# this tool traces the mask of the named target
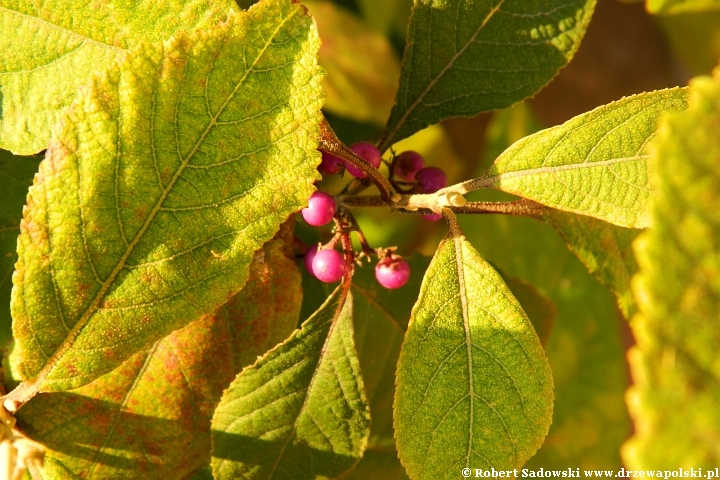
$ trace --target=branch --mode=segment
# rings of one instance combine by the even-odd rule
[[[457,214],[505,214],[540,218],[547,207],[534,201],[525,199],[509,202],[468,202],[462,205],[446,205],[438,202],[439,198],[447,195],[428,194],[426,195],[403,195],[396,201],[389,203],[390,208],[409,214],[423,214],[434,213],[438,207],[447,208]],[[338,196],[335,201],[347,207],[388,207],[387,203],[378,196]]]
[[[340,158],[364,172],[372,181],[377,187],[384,201],[389,202],[393,191],[392,186],[386,178],[374,167],[368,162],[348,148],[339,140],[325,118],[320,124],[321,134],[318,147],[321,151],[332,154]]]

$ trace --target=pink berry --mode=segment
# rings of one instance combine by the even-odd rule
[[[328,249],[318,251],[312,261],[312,273],[320,280],[326,283],[336,282],[342,278],[345,272],[346,265],[342,254],[336,250],[332,249]]]
[[[425,214],[427,215],[423,215],[423,219],[433,222],[437,221],[443,218],[443,215],[441,214]]]
[[[447,186],[447,176],[442,169],[435,167],[426,167],[421,169],[416,173],[415,178],[418,187],[421,193],[434,193]]]
[[[322,159],[321,163],[317,168],[320,173],[330,175],[336,174],[340,172],[344,164],[343,160],[336,156],[326,152],[322,152]]]
[[[396,289],[402,287],[408,281],[410,274],[410,267],[403,257],[392,253],[391,256],[383,258],[377,263],[375,270],[376,278],[383,287],[390,289]]]
[[[381,164],[381,155],[378,149],[373,144],[366,142],[359,142],[352,145],[350,149],[355,153],[364,159],[376,168],[379,168]],[[346,163],[346,170],[352,175],[357,178],[365,178],[367,175],[359,169],[352,165]]]
[[[318,245],[314,245],[309,247],[304,256],[304,261],[306,268],[308,272],[314,275],[312,267],[312,262],[318,251]]]
[[[424,158],[418,152],[412,151],[405,151],[396,156],[394,162],[394,174],[401,180],[408,181],[412,181],[415,179],[416,173],[424,167]]]
[[[321,226],[330,222],[335,214],[336,208],[336,204],[333,198],[328,194],[324,192],[316,191],[312,195],[308,201],[308,207],[301,210],[302,215],[308,224],[315,226]]]

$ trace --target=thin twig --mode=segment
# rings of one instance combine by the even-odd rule
[[[393,191],[392,186],[388,180],[372,165],[361,157],[356,154],[341,142],[336,135],[325,118],[320,124],[321,134],[318,147],[321,151],[332,154],[340,158],[364,172],[377,187],[384,201],[389,202]]]

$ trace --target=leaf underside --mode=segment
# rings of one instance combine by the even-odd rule
[[[129,49],[140,42],[159,42],[179,33],[212,27],[237,8],[232,0],[166,0],[162,2],[151,0],[119,0],[111,2],[93,2],[89,5],[86,0],[45,0],[41,2],[29,2],[25,0],[0,0],[0,51],[4,53],[0,58],[0,147],[22,154],[32,154],[47,148],[52,128],[61,117],[62,111],[70,105],[80,85],[84,84],[93,72],[107,69]]]
[[[461,116],[473,116],[481,112],[507,107],[535,93],[548,83],[573,56],[583,36],[595,6],[595,0],[553,0],[540,2],[523,0],[421,0],[414,3],[396,101],[390,116],[381,146],[383,150],[394,143],[446,118]]]
[[[518,195],[557,209],[594,217],[618,225],[633,228],[649,227],[648,203],[653,191],[648,172],[649,149],[656,132],[658,118],[662,113],[685,110],[687,102],[687,88],[675,88],[631,96],[578,116],[559,126],[544,130],[516,142],[497,159],[482,180],[483,185]]]
[[[636,305],[630,287],[631,278],[639,270],[632,249],[632,243],[643,230],[625,228],[593,218],[548,208],[543,214],[543,220],[553,226],[563,238],[571,251],[581,260],[591,274],[612,291],[625,318],[630,320],[636,311]]]
[[[398,363],[394,418],[399,457],[413,480],[455,478],[461,468],[515,468],[521,466],[541,445],[551,422],[553,394],[551,373],[544,352],[529,320],[500,277],[477,253],[463,237],[444,239],[426,273],[419,299],[415,305]]]
[[[254,365],[238,375],[224,395],[213,417],[213,474],[217,480],[242,478],[253,479],[296,479],[335,478],[351,468],[361,458],[369,432],[369,411],[353,339],[352,294],[343,295],[342,286],[337,289],[311,318],[289,339],[266,354]]]
[[[57,391],[80,387],[114,368],[135,353],[149,348],[154,342],[222,304],[244,285],[254,251],[272,237],[289,214],[303,207],[312,192],[319,156],[316,151],[322,94],[319,84],[322,74],[315,62],[319,42],[314,25],[301,6],[284,0],[269,0],[231,18],[211,31],[182,35],[162,44],[140,46],[103,75],[94,78],[62,119],[30,194],[21,225],[12,303],[16,344],[11,361],[21,373],[26,391]]]
[[[297,323],[301,301],[300,275],[295,258],[284,251],[287,244],[280,240],[272,240],[256,253],[250,268],[250,277],[243,290],[212,314],[195,321],[158,342],[148,351],[135,354],[115,370],[74,391],[39,394],[18,413],[19,427],[31,438],[44,444],[49,450],[46,457],[59,461],[69,470],[84,478],[113,478],[139,476],[146,478],[183,478],[210,460],[211,441],[210,425],[213,412],[225,389],[242,368],[254,362],[258,356],[290,335]]]
[[[717,320],[720,309],[720,167],[720,139],[717,134],[720,123],[720,71],[716,70],[714,78],[700,77],[690,82],[690,105],[687,111],[667,116],[661,124],[656,152],[658,194],[652,208],[653,228],[639,237],[635,244],[640,272],[632,281],[640,312],[631,324],[637,343],[629,355],[634,384],[627,397],[636,432],[623,449],[624,462],[631,468],[670,469],[679,465],[713,469],[720,464],[720,364],[717,347],[720,342],[720,327]]]

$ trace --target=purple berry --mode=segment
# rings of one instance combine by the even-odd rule
[[[312,261],[312,273],[320,280],[326,283],[336,282],[342,278],[345,272],[346,265],[342,254],[336,250],[332,249],[327,249],[318,251]]]
[[[322,152],[322,159],[321,163],[317,168],[320,173],[330,175],[336,174],[340,172],[344,164],[343,160],[336,156],[326,152]]]
[[[402,287],[408,281],[410,274],[410,267],[403,257],[392,253],[391,256],[383,258],[377,263],[375,270],[376,278],[383,287],[390,289],[396,289]]]
[[[318,245],[314,245],[309,247],[305,253],[304,257],[304,261],[306,268],[309,273],[314,274],[312,267],[312,262],[318,251]]]
[[[308,224],[315,226],[321,226],[330,222],[334,217],[336,209],[336,204],[333,198],[328,194],[324,192],[316,191],[312,195],[308,201],[308,207],[301,210],[302,215]]]
[[[408,181],[412,181],[415,179],[416,173],[424,167],[424,158],[418,152],[412,151],[405,151],[396,156],[394,162],[394,174],[401,180]]]
[[[380,152],[373,144],[366,142],[359,142],[352,145],[350,148],[356,154],[364,159],[376,168],[380,167],[382,159]],[[357,178],[365,178],[367,175],[359,169],[352,165],[346,163],[346,170],[352,175]]]
[[[425,214],[427,215],[423,215],[423,219],[433,222],[437,221],[443,218],[443,215],[441,214]]]
[[[434,193],[447,186],[447,176],[442,169],[435,167],[426,167],[421,169],[416,173],[415,178],[417,186],[421,193],[429,194],[430,193]]]

